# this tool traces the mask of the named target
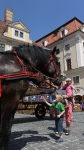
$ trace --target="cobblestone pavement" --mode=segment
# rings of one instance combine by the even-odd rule
[[[70,135],[68,136],[67,137],[64,133],[64,142],[62,143],[57,143],[56,140],[56,136],[54,133],[55,127],[54,122],[55,121],[50,119],[49,115],[45,115],[47,116],[42,120],[39,120],[35,117],[31,115],[17,114],[15,116],[14,123],[12,128],[12,132],[10,140],[10,146],[9,150],[84,150],[84,112],[74,112],[73,115],[74,117],[73,122],[71,128]],[[65,120],[64,122],[64,129],[65,127]]]

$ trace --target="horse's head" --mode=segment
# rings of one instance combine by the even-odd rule
[[[55,46],[54,49],[52,51],[48,49],[46,50],[47,49],[42,49],[41,47],[41,52],[42,50],[44,55],[42,57],[39,55],[37,56],[41,59],[36,59],[35,63],[36,61],[36,66],[35,67],[44,74],[44,77],[46,75],[47,76],[52,80],[50,81],[54,83],[53,84],[57,85],[58,87],[62,81],[62,75],[60,74],[60,70],[58,62],[58,58],[56,56],[56,52],[57,50]]]
[[[18,55],[24,62],[28,68],[29,71],[34,73],[34,74],[39,72],[42,73],[42,74],[45,78],[46,76],[51,79],[51,80],[54,84],[58,86],[60,84],[61,80],[60,75],[60,71],[58,65],[58,60],[55,53],[56,51],[56,47],[52,50],[46,49],[48,48],[41,47],[34,45],[24,45],[22,46],[21,46],[17,48],[16,49]],[[40,84],[40,81],[41,80],[37,80],[37,82],[39,81]],[[41,74],[40,75],[41,77]],[[39,79],[39,76],[38,77]]]
[[[53,84],[59,86],[62,81],[62,77],[61,73],[58,62],[58,58],[56,56],[56,52],[57,50],[55,46],[51,53],[48,61],[44,67],[46,67],[47,70],[48,68],[48,76],[52,77],[51,78],[52,83],[53,81]]]

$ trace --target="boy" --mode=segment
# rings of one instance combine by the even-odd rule
[[[45,100],[47,99],[43,96],[42,95],[42,100],[49,106],[55,107],[56,109],[56,117],[55,117],[56,131],[57,131],[59,135],[59,140],[58,138],[57,142],[63,142],[63,121],[65,110],[64,105],[62,103],[63,97],[60,95],[56,95],[55,98],[54,103],[51,104]]]

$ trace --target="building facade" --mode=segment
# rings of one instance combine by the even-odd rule
[[[4,51],[11,50],[13,46],[16,46],[24,44],[32,43],[32,39],[31,41],[29,37],[30,32],[28,28],[27,30],[27,28],[21,21],[13,22],[13,11],[8,9],[6,9],[4,15],[4,21],[0,20],[0,51]]]
[[[59,67],[61,70],[61,74],[63,74],[66,78],[68,77],[72,79],[72,82],[77,89],[78,89],[79,93],[79,94],[83,95],[84,93],[84,26],[83,22],[79,20],[79,19],[75,17],[55,30],[41,38],[36,41],[37,44],[41,46],[42,45],[47,47],[51,49],[55,47],[56,45],[56,55],[58,58],[59,63]]]

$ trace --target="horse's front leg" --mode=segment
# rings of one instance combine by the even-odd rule
[[[0,150],[8,150],[8,146],[11,133],[11,129],[12,123],[14,116],[16,110],[18,105],[19,99],[19,97],[15,97],[17,98],[13,98],[11,101],[11,99],[7,99],[7,98],[2,100],[1,115],[1,129],[0,144]]]

